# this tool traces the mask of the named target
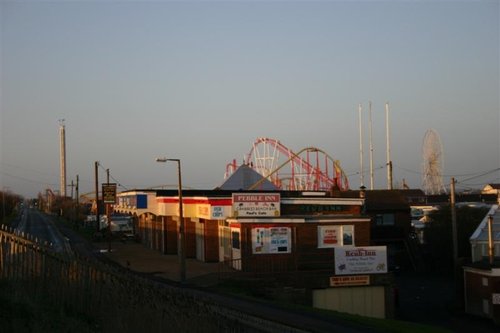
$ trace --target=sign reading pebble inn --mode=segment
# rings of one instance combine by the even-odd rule
[[[386,246],[369,246],[365,247],[341,247],[335,248],[335,275],[375,274],[380,274],[387,273],[387,251]]]
[[[232,193],[233,211],[233,216],[238,217],[275,217],[280,216],[280,194],[270,193]]]

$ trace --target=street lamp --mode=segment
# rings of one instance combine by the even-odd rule
[[[168,159],[163,157],[158,159],[157,157],[156,162],[160,162],[165,163],[169,161],[177,162],[178,172],[178,185],[179,207],[179,219],[178,246],[178,251],[180,267],[180,282],[184,283],[186,279],[186,265],[185,242],[185,226],[183,214],[182,191],[181,163],[179,159]]]

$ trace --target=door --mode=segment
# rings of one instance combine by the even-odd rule
[[[237,270],[241,270],[241,236],[240,229],[238,228],[232,228],[230,229],[231,235],[231,249],[232,267]]]
[[[201,261],[205,261],[205,257],[204,236],[204,223],[202,223],[201,218],[200,220],[196,222],[196,259]]]

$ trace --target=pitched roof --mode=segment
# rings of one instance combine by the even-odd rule
[[[247,165],[243,164],[217,189],[224,190],[246,190],[259,181],[264,177],[251,168]],[[279,190],[279,188],[270,181],[266,179],[254,190],[266,190],[270,191]]]

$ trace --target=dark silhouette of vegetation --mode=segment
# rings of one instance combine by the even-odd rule
[[[444,272],[452,272],[453,268],[453,247],[452,232],[451,209],[449,204],[430,214],[432,221],[427,224],[425,230],[425,247],[426,257],[429,265],[432,270]],[[469,240],[471,236],[488,212],[490,208],[478,208],[466,206],[456,207],[457,224],[458,256],[463,262],[471,259],[471,249]]]
[[[84,220],[86,215],[90,214],[90,209],[89,205],[80,203],[77,205],[76,200],[69,197],[54,196],[52,197],[45,196],[40,193],[37,200],[39,209],[49,214],[59,216],[69,221],[80,222]]]
[[[21,201],[22,203],[22,197],[18,195],[12,193],[8,191],[0,191],[0,218],[4,223],[7,221],[3,221],[15,215],[18,206]]]

